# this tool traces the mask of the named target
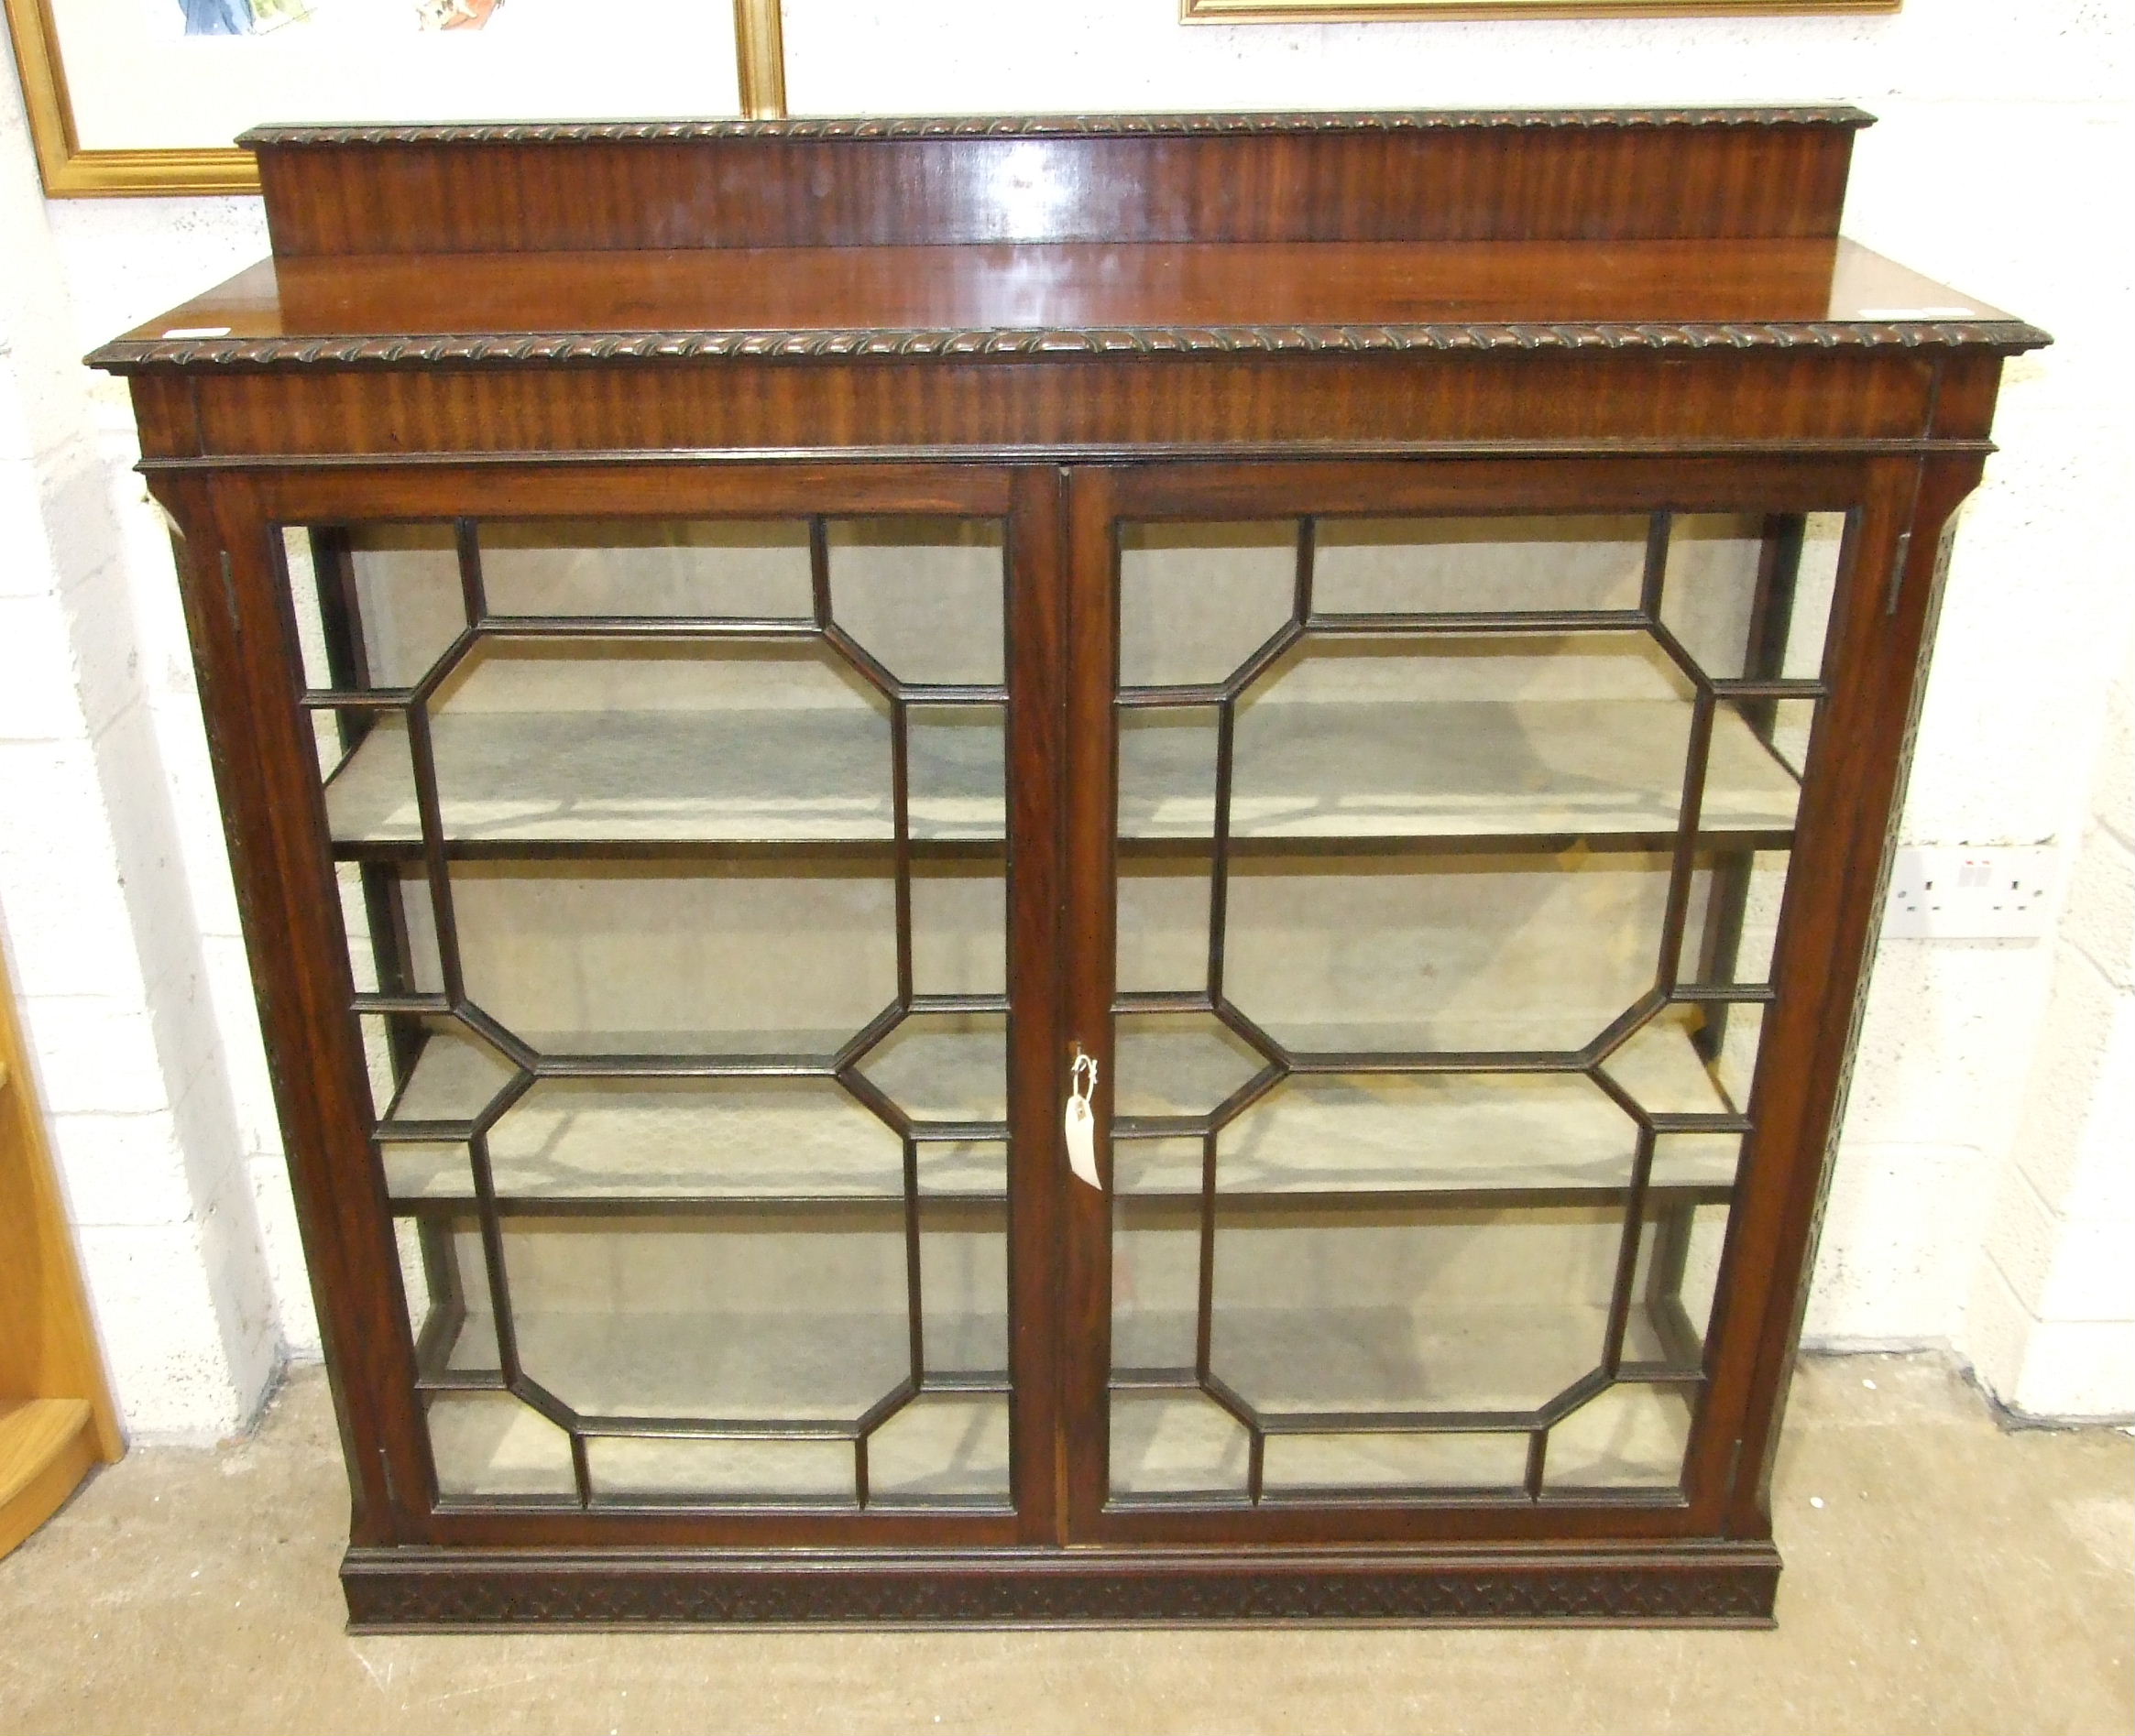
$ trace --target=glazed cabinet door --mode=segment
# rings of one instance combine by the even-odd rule
[[[1089,471],[1075,482],[1069,852],[1075,924],[1067,1041],[1095,1062],[1096,1181],[1070,1183],[1071,1518],[1077,1535],[1114,1540],[1373,1540],[1683,1531],[1714,1525],[1759,1342],[1754,1310],[1728,1305],[1775,1246],[1784,1198],[1822,1149],[1795,1131],[1759,1143],[1770,1105],[1801,1097],[1806,1051],[1773,1054],[1774,1014],[1823,969],[1792,888],[1827,873],[1840,822],[1812,821],[1849,568],[1866,530],[1889,547],[1892,519],[1860,466],[1556,461]]]
[[[385,1462],[389,1515],[371,1524],[407,1540],[1008,1541],[1051,1523],[1050,1385],[1023,1402],[1046,1348],[1051,1086],[1022,1081],[1018,1048],[1050,1043],[1054,840],[1042,815],[1009,802],[1010,766],[1034,789],[1052,751],[1054,472],[794,468],[292,475],[225,495],[221,506],[262,731],[290,733],[296,770],[257,769],[289,879],[335,913],[314,1030],[282,994],[274,1043],[289,1091],[317,1102],[353,1078],[354,1111],[292,1142],[362,1468]]]

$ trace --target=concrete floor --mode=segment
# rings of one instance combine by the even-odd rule
[[[1787,1558],[1777,1632],[1341,1631],[863,1633],[551,1634],[348,1638],[335,1574],[346,1499],[322,1376],[301,1372],[251,1438],[214,1452],[136,1449],[0,1567],[0,1728],[14,1736],[133,1730],[181,1732],[828,1731],[1157,1731],[1856,1732],[2076,1732],[2119,1736],[2135,1727],[2135,1442],[2121,1431],[2002,1433],[1972,1390],[1931,1359],[1854,1358],[1807,1362],[1799,1378],[1776,1490],[1778,1538]]]

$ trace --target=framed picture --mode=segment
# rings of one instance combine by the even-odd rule
[[[1596,19],[1618,16],[1846,14],[1896,13],[1902,0],[1180,0],[1181,21],[1191,23],[1319,22],[1511,17]]]
[[[258,187],[254,159],[229,141],[252,125],[654,118],[784,114],[779,0],[735,0],[730,14],[711,0],[634,0],[627,6],[586,5],[582,0],[4,0],[45,188],[49,196],[251,192]]]

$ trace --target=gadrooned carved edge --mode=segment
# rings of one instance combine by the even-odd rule
[[[746,138],[864,139],[991,136],[1024,137],[1093,137],[1545,128],[1704,127],[1801,126],[1856,129],[1874,124],[1873,115],[1848,105],[1669,108],[1047,115],[828,117],[361,126],[260,126],[241,133],[235,143],[249,149],[391,145],[669,143]]]
[[[969,1626],[1300,1622],[1407,1623],[1652,1623],[1768,1625],[1779,1568],[1772,1561],[1676,1567],[1643,1565],[1272,1568],[1263,1565],[1225,1570],[999,1571],[849,1568],[731,1570],[710,1567],[476,1563],[408,1566],[352,1556],[342,1570],[351,1622],[358,1628],[480,1627],[582,1623],[604,1626],[936,1624]]]
[[[2012,354],[2050,344],[2047,333],[2018,321],[1998,322],[1682,323],[1526,323],[1089,329],[851,330],[546,334],[463,334],[119,340],[91,354],[89,365],[119,374],[161,369],[445,366],[733,359],[813,361],[936,357],[1017,359],[1056,356],[1546,351],[1692,351],[1970,349]]]

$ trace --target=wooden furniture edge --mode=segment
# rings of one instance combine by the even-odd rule
[[[86,365],[119,375],[156,370],[230,371],[678,362],[741,359],[794,363],[928,359],[1037,361],[1049,357],[1583,351],[1973,350],[2008,355],[2047,345],[2051,335],[2022,321],[1966,322],[1519,322],[1399,325],[955,329],[456,334],[117,340],[89,354]]]
[[[40,1110],[7,977],[0,966],[0,1330],[10,1347],[21,1347],[20,1367],[12,1348],[0,1359],[0,1556],[14,1548],[64,1501],[93,1463],[116,1461],[125,1443],[95,1342],[67,1219],[52,1170]]]
[[[109,1458],[101,1448],[96,1418],[87,1399],[44,1398],[0,1403],[0,1556],[5,1556],[35,1532],[72,1493],[93,1465]]]
[[[772,1552],[497,1552],[431,1547],[350,1548],[341,1567],[352,1632],[504,1629],[563,1623],[635,1629],[721,1625],[805,1627],[1045,1627],[1290,1625],[1648,1625],[1769,1628],[1780,1560],[1768,1541],[1510,1550],[1454,1549],[1288,1551],[1252,1545],[1228,1549],[848,1552],[813,1559]]]

